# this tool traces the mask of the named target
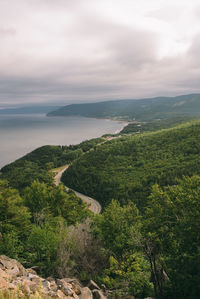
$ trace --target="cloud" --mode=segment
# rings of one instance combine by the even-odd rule
[[[16,34],[16,30],[13,28],[8,28],[10,27],[6,28],[0,28],[0,38],[4,38],[10,36],[12,36]]]
[[[140,1],[126,1],[118,0],[117,4],[114,0],[107,1],[87,0],[83,1],[73,0],[21,0],[14,2],[10,0],[0,1],[0,39],[1,43],[0,60],[0,103],[19,103],[48,102],[61,103],[70,102],[93,101],[104,99],[127,98],[133,98],[163,95],[175,95],[181,93],[200,92],[198,80],[200,74],[199,65],[199,58],[200,36],[198,31],[200,20],[193,15],[198,14],[199,8],[193,0],[189,12],[187,2],[183,1],[183,5],[178,1],[166,5],[160,0]],[[174,6],[178,16],[171,14]],[[187,19],[185,19],[186,11],[188,11]]]

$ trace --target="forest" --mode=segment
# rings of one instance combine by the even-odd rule
[[[99,138],[71,146],[46,146],[39,148],[16,161],[2,168],[0,180],[0,253],[19,260],[27,267],[36,266],[38,272],[45,277],[50,275],[54,277],[76,276],[82,281],[92,279],[108,288],[114,298],[131,295],[139,299],[150,297],[158,299],[199,299],[200,289],[200,242],[199,238],[200,218],[200,118],[174,126],[161,123],[162,129],[154,127],[153,123],[144,126],[144,130],[138,134],[134,130],[127,135],[117,136],[113,139]],[[99,200],[103,207],[103,212],[98,215],[92,214],[84,203],[71,191],[66,191],[62,183],[58,186],[54,186],[52,169],[66,164],[70,164],[62,179],[65,185]]]
[[[77,145],[63,146],[52,146],[48,145],[38,148],[30,153],[15,161],[3,167],[1,170],[2,175],[0,176],[4,179],[8,180],[11,186],[21,191],[27,186],[30,186],[34,180],[38,180],[45,183],[52,184],[52,172],[49,172],[50,169],[56,168],[71,163],[72,161],[91,149],[92,148],[99,143],[106,141],[102,138],[94,138],[96,139],[87,140]]]
[[[150,132],[120,137],[105,143],[98,147],[93,151],[87,153],[73,162],[73,163],[63,175],[62,180],[66,185],[72,188],[95,198],[105,207],[112,199],[117,199],[121,204],[126,204],[130,201],[134,202],[141,211],[146,205],[147,198],[151,191],[152,186],[157,183],[162,186],[173,186],[177,184],[177,179],[186,176],[198,175],[200,170],[200,162],[199,158],[200,150],[200,120],[182,124],[177,127],[162,130],[154,132]]]

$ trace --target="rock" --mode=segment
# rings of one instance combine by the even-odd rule
[[[60,299],[64,299],[69,298],[71,299],[71,297],[66,297],[64,293],[60,290],[58,290],[56,294],[56,298]]]
[[[101,284],[101,288],[105,293],[107,289],[105,285],[105,284]]]
[[[50,290],[50,282],[46,280],[42,280],[42,285],[45,289],[46,288]]]
[[[91,290],[87,287],[85,287],[81,289],[81,294],[79,295],[79,299],[93,299],[93,296]]]
[[[11,276],[9,275],[4,271],[0,268],[0,277],[3,278],[4,278],[9,281],[11,280]]]
[[[26,271],[29,275],[30,272],[30,274],[37,275],[37,273],[34,269],[30,268],[27,268]]]
[[[63,280],[68,283],[70,283],[74,291],[77,295],[81,294],[81,288],[83,287],[79,281],[75,278],[64,278]]]
[[[48,282],[55,281],[53,277],[47,277],[46,280],[50,281]]]
[[[30,281],[30,284],[28,285],[30,289],[30,290],[33,294],[37,292],[39,289],[40,291],[40,285],[36,282]]]
[[[58,279],[57,282],[57,284],[60,290],[67,296],[71,296],[75,293],[72,288],[72,285],[71,284],[66,282],[65,279]]]
[[[19,262],[4,255],[1,255],[0,258],[0,268],[5,271],[6,271],[7,274],[13,276],[11,277],[22,276],[27,276],[27,273],[25,269]]]
[[[73,288],[76,295],[80,295],[81,293],[81,287],[80,286],[75,284],[74,286],[74,283],[72,283]]]
[[[51,277],[45,279],[37,275],[35,271],[31,268],[26,270],[20,263],[1,254],[0,259],[0,292],[4,292],[7,297],[9,290],[14,299],[17,292],[20,292],[19,298],[35,298],[39,298],[66,299],[104,299],[106,298],[103,293],[95,282],[91,280],[88,285],[88,287],[83,287],[81,283],[75,278],[69,278],[57,279],[56,281]]]
[[[9,288],[9,284],[4,278],[0,277],[0,290],[7,289]]]
[[[58,287],[55,281],[53,280],[51,281],[50,282],[50,289],[55,292],[58,290]]]
[[[31,281],[32,280],[39,278],[39,276],[35,274],[29,273],[28,272],[28,277]]]
[[[100,290],[99,286],[92,280],[90,280],[87,286],[90,290],[92,290],[96,289]]]
[[[103,295],[105,294],[101,293],[103,292],[97,289],[96,289],[92,291],[93,297],[95,299],[106,299],[106,296]]]

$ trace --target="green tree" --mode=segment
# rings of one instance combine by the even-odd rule
[[[150,277],[150,268],[143,256],[141,250],[139,252],[136,247],[132,237],[133,234],[138,235],[139,233],[141,224],[138,210],[133,203],[122,207],[118,201],[113,200],[105,209],[104,213],[96,217],[94,229],[95,232],[102,242],[106,251],[110,254],[109,262],[109,266],[104,270],[103,281],[108,287],[117,289],[121,292],[128,292],[140,298],[144,298],[144,296],[151,295],[152,291],[152,286],[149,281]]]
[[[131,246],[130,242],[131,236],[131,227],[136,226],[138,222],[139,217],[138,210],[134,204],[132,204],[122,207],[118,201],[112,200],[112,201],[105,210],[103,214],[97,216],[96,221],[96,232],[99,236],[106,248],[113,254],[117,257],[121,257],[125,250],[128,250]]]
[[[44,212],[46,212],[47,213],[50,207],[50,198],[48,190],[48,186],[44,183],[40,183],[39,181],[34,181],[31,185],[30,187],[26,187],[24,191],[24,195],[23,196],[25,204],[30,210],[33,215],[34,219],[36,219],[38,215],[40,215]]]
[[[23,245],[27,236],[29,233],[31,224],[30,219],[31,216],[28,210],[24,205],[23,201],[18,192],[18,191],[9,187],[7,182],[0,180],[0,231],[1,235],[0,244],[0,250],[1,254],[8,254],[10,257],[17,258],[19,254],[23,252]]]
[[[44,223],[40,225],[32,225],[32,229],[26,244],[27,248],[27,259],[31,265],[35,265],[39,267],[41,274],[46,275],[52,275],[56,266],[57,260],[57,251],[60,239],[60,227],[63,222],[63,218],[54,218],[49,221]]]
[[[156,298],[198,298],[200,290],[200,241],[199,237],[200,223],[200,176],[194,176],[191,178],[185,178],[179,181],[178,185],[163,189],[156,185],[153,188],[149,203],[145,215],[145,220],[143,228],[143,248],[151,264],[152,274],[155,290]]]

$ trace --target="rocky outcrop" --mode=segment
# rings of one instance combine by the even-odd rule
[[[66,278],[54,280],[51,276],[45,279],[37,275],[37,273],[32,269],[25,269],[20,263],[13,259],[8,258],[7,256],[1,255],[0,258],[0,294],[6,292],[16,293],[16,298],[34,298],[34,294],[39,298],[70,299],[74,298],[75,299],[106,299],[105,295],[96,283],[92,281],[89,282],[87,286],[83,286],[77,279],[73,278]]]

